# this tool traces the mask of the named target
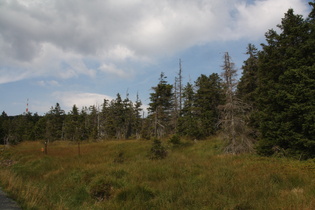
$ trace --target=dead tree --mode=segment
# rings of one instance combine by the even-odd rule
[[[253,151],[253,141],[249,136],[250,130],[246,124],[247,120],[247,114],[250,107],[237,98],[235,94],[235,90],[237,85],[236,75],[237,77],[237,70],[236,70],[233,62],[231,62],[231,58],[227,52],[226,52],[224,56],[224,65],[222,66],[223,70],[222,76],[223,80],[223,84],[225,93],[225,104],[220,106],[219,105],[220,113],[220,118],[219,123],[222,129],[223,133],[223,137],[226,143],[225,152],[228,153],[235,154]]]
[[[178,74],[175,78],[174,91],[174,105],[173,122],[175,130],[177,130],[178,120],[181,115],[182,105],[182,93],[183,89],[182,80],[183,80],[182,73],[182,63],[180,58],[179,61],[179,70]]]

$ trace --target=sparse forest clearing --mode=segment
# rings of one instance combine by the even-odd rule
[[[25,142],[5,149],[1,148],[0,157],[0,174],[1,186],[26,209],[315,209],[315,161],[311,159],[306,161],[299,161],[285,158],[267,157],[246,154],[240,155],[222,155],[222,143],[217,137],[203,141],[182,141],[176,145],[166,140],[161,143],[167,150],[166,158],[158,160],[149,159],[152,141],[142,140],[107,141],[96,143],[85,143],[81,145],[79,157],[77,144],[66,141],[49,143],[46,156],[41,150],[43,143],[39,142]]]

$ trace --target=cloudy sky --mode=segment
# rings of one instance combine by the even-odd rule
[[[306,17],[309,12],[308,0],[118,0],[0,0],[0,112],[4,111],[10,116],[24,113],[29,98],[29,110],[33,113],[44,114],[58,102],[67,113],[75,103],[78,107],[102,104],[103,98],[114,99],[119,92],[124,98],[128,92],[130,100],[135,100],[137,93],[145,106],[149,103],[149,95],[152,86],[156,85],[161,72],[165,72],[169,84],[173,82],[179,67],[179,59],[182,60],[184,82],[193,81],[201,74],[221,73],[222,57],[224,52],[229,52],[238,69],[246,58],[245,52],[247,44],[252,43],[259,47],[264,41],[265,32],[279,24],[285,12],[290,8]]]

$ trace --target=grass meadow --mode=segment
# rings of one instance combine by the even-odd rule
[[[49,144],[47,156],[40,150],[43,146],[42,142],[25,142],[9,148],[0,148],[0,174],[1,186],[8,194],[19,202],[23,209],[133,209],[137,210],[146,209],[233,209],[237,210],[254,209],[315,209],[315,160],[301,161],[283,158],[269,157],[261,157],[253,154],[237,155],[228,155],[222,154],[222,144],[216,137],[208,140],[195,142],[189,141],[174,145],[165,140],[163,144],[167,151],[167,157],[163,159],[153,160],[149,158],[152,141],[137,140],[115,141],[109,141],[81,144],[79,157],[77,144],[70,142],[54,142]]]

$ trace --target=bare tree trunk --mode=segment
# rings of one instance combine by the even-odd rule
[[[9,136],[6,136],[4,139],[4,148],[9,147]]]
[[[179,59],[179,70],[178,75],[179,76],[175,77],[174,91],[174,111],[173,122],[175,130],[175,131],[177,130],[178,120],[181,114],[182,106],[182,68],[181,59]]]

